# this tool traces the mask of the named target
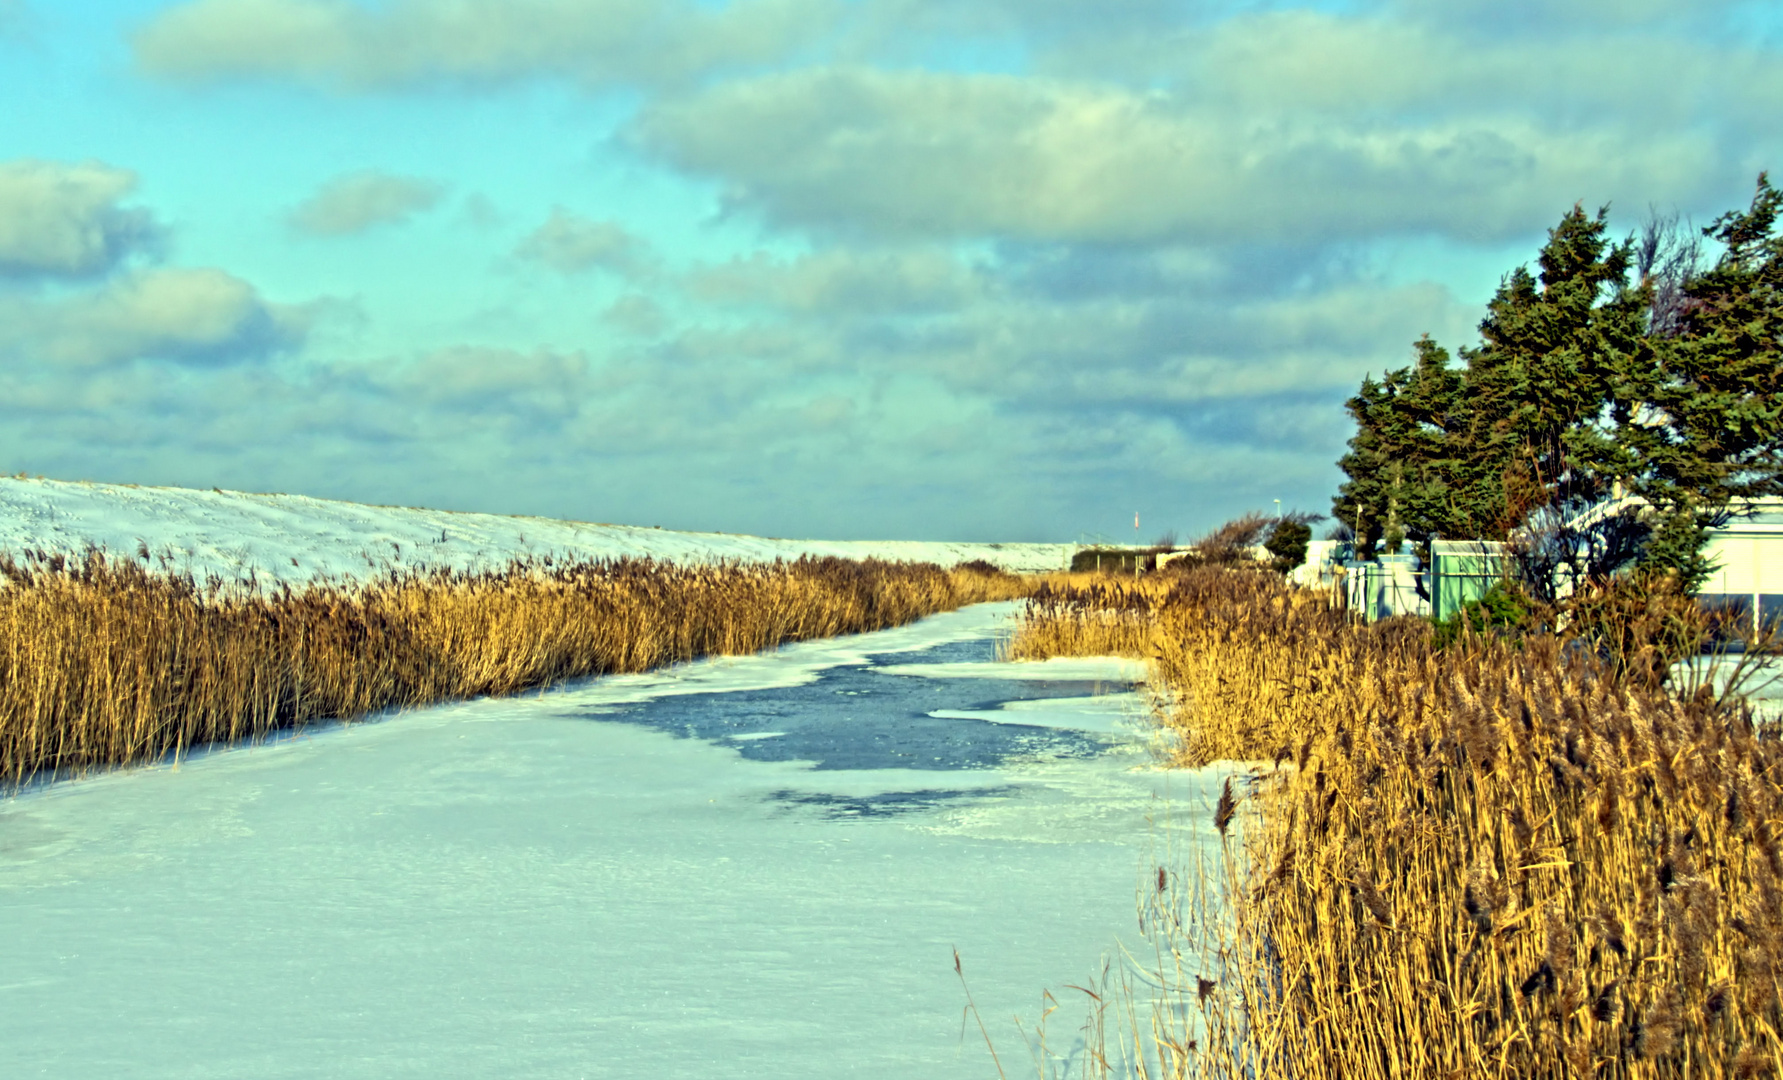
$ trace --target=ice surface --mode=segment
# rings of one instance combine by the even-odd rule
[[[650,557],[678,562],[769,561],[808,554],[954,564],[979,558],[1018,572],[1058,571],[1068,563],[1070,546],[1057,544],[783,540],[730,534],[682,532],[637,526],[591,524],[539,518],[373,506],[299,496],[0,478],[0,551],[80,552],[90,544],[127,559],[145,548],[157,562],[165,554],[175,568],[199,575],[303,583],[319,576],[358,579],[396,567],[486,568],[503,565],[516,556],[558,555],[579,559]]]
[[[1141,661],[1117,657],[1073,657],[1009,663],[967,662],[906,666],[891,665],[883,669],[889,674],[915,675],[933,678],[985,678],[1099,681],[1113,684],[1139,682],[1145,679],[1145,665]]]
[[[462,703],[50,787],[0,802],[0,1077],[987,1077],[995,1074],[974,1026],[961,1033],[963,995],[951,965],[954,947],[1011,1076],[1031,1069],[1013,1017],[1034,1021],[1050,988],[1067,1006],[1054,1017],[1049,1046],[1069,1055],[1076,1014],[1068,984],[1086,985],[1121,938],[1136,941],[1135,887],[1158,861],[1158,819],[1194,820],[1210,811],[1223,773],[1156,770],[1140,735],[1115,722],[1141,706],[1116,677],[1105,696],[1029,683],[1027,700],[978,702],[947,723],[991,730],[969,745],[995,762],[968,767],[819,769],[812,760],[764,760],[745,753],[841,727],[793,708],[799,726],[749,728],[724,738],[673,731],[661,712],[685,703],[691,721],[727,696],[788,689],[788,701],[875,678],[879,728],[900,699],[919,718],[935,692],[970,700],[973,682],[956,663],[945,680],[890,674],[941,656],[983,654],[1006,628],[1013,605],[985,605],[896,630],[570,686],[541,695]],[[1012,666],[974,662],[1006,689]]]
[[[1140,695],[1132,693],[1117,693],[1083,698],[1060,698],[1012,701],[990,710],[957,710],[943,709],[932,711],[931,716],[948,719],[975,719],[997,724],[1053,727],[1112,735],[1133,734],[1151,727],[1150,712]]]

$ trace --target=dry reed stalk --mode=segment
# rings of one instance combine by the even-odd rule
[[[1166,719],[1181,727],[1181,765],[1224,759],[1272,761],[1235,817],[1244,846],[1214,881],[1224,917],[1150,924],[1176,936],[1160,956],[1218,958],[1222,1009],[1185,989],[1154,1013],[1144,1075],[1237,1077],[1742,1077],[1783,1075],[1783,741],[1756,726],[1743,702],[1700,693],[1671,698],[1650,672],[1544,637],[1517,643],[1473,638],[1438,651],[1424,625],[1407,620],[1361,627],[1311,593],[1295,592],[1259,573],[1210,572],[1187,575],[1149,604],[1152,660],[1177,703]],[[1029,608],[1047,643],[1106,642],[1104,599],[1122,619],[1137,608],[1132,598],[1078,591]]]
[[[1157,607],[1169,591],[1173,579],[1156,576],[1136,580],[1109,575],[1080,573],[1048,575],[1028,597],[1019,632],[1004,652],[1011,660],[1040,660],[1055,656],[1111,655],[1144,658],[1156,651]]]
[[[885,628],[972,603],[1025,596],[1027,581],[980,565],[948,571],[932,565],[820,559],[757,565],[681,566],[642,560],[563,564],[547,559],[518,563],[494,573],[407,572],[355,588],[327,584],[272,590],[161,574],[93,552],[78,560],[30,553],[22,562],[0,557],[0,779],[16,785],[43,771],[75,771],[152,760],[210,743],[251,737],[318,719],[348,719],[379,710],[482,695],[504,695],[580,676],[639,671],[707,655],[750,653],[792,641]]]

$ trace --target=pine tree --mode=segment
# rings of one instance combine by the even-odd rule
[[[1590,218],[1576,205],[1551,232],[1539,256],[1540,279],[1522,267],[1507,276],[1480,327],[1482,345],[1462,352],[1470,422],[1456,454],[1462,492],[1450,525],[1476,537],[1502,541],[1539,510],[1582,508],[1606,498],[1614,481],[1632,471],[1631,455],[1616,436],[1615,391],[1631,373],[1653,365],[1645,324],[1651,298],[1645,286],[1629,288],[1632,244],[1612,245],[1606,240],[1606,211]]]
[[[1715,265],[1693,276],[1683,289],[1683,300],[1674,332],[1656,339],[1656,363],[1648,377],[1634,382],[1626,439],[1639,453],[1642,469],[1635,488],[1663,512],[1693,517],[1703,524],[1719,524],[1735,504],[1751,498],[1783,494],[1783,238],[1774,235],[1783,197],[1762,174],[1749,209],[1727,213],[1702,231],[1723,246]]]
[[[1462,371],[1450,369],[1447,354],[1427,338],[1419,342],[1416,377],[1405,369],[1388,375],[1406,389],[1377,403],[1365,392],[1351,408],[1358,416],[1360,448],[1341,463],[1350,473],[1355,496],[1390,494],[1392,513],[1420,543],[1436,537],[1503,540],[1519,535],[1548,588],[1562,573],[1595,574],[1630,557],[1630,520],[1601,518],[1582,533],[1572,525],[1581,511],[1605,500],[1619,483],[1639,473],[1638,453],[1621,434],[1638,409],[1630,392],[1656,366],[1648,328],[1653,296],[1650,283],[1630,284],[1634,242],[1612,244],[1607,237],[1607,210],[1591,216],[1575,205],[1550,232],[1537,260],[1538,274],[1520,266],[1503,280],[1480,327],[1481,345],[1461,351]],[[1414,414],[1422,439],[1404,434],[1400,414]],[[1358,483],[1358,470],[1372,466],[1383,470],[1373,483]],[[1421,410],[1406,403],[1414,383],[1423,388]]]
[[[1347,406],[1358,427],[1340,464],[1348,477],[1335,501],[1338,518],[1353,528],[1361,552],[1402,536],[1421,545],[1434,538],[1516,540],[1535,590],[1551,595],[1562,578],[1596,577],[1633,562],[1672,571],[1692,588],[1709,572],[1701,553],[1709,531],[1750,498],[1783,494],[1783,238],[1775,235],[1783,197],[1762,174],[1750,207],[1723,215],[1702,232],[1723,248],[1712,268],[1698,267],[1698,243],[1683,243],[1668,255],[1657,227],[1641,241],[1609,242],[1605,209],[1590,217],[1577,205],[1549,232],[1534,273],[1522,266],[1505,277],[1480,326],[1481,344],[1460,350],[1460,370],[1428,335],[1416,342],[1417,364],[1366,379]],[[1640,495],[1649,510],[1614,509],[1617,492]]]
[[[1417,359],[1415,366],[1387,371],[1380,382],[1365,377],[1360,393],[1346,404],[1359,429],[1340,465],[1349,477],[1335,501],[1335,516],[1355,532],[1359,551],[1370,551],[1384,539],[1392,550],[1406,540],[1421,546],[1434,536],[1447,502],[1449,445],[1462,415],[1460,407],[1461,374],[1451,368],[1448,352],[1426,336],[1415,343]]]

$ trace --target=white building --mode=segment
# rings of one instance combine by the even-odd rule
[[[1717,568],[1699,591],[1700,598],[1707,604],[1736,607],[1749,611],[1756,623],[1783,615],[1783,500],[1767,500],[1756,504],[1752,515],[1732,518],[1725,526],[1713,531],[1704,553]]]
[[[1440,619],[1452,617],[1461,604],[1477,598],[1509,568],[1509,554],[1504,544],[1475,541],[1437,541],[1432,544],[1434,566],[1426,568],[1383,557],[1380,563],[1349,563],[1343,584],[1349,606],[1371,620],[1397,614],[1430,614]],[[1756,626],[1762,621],[1783,618],[1783,500],[1763,500],[1711,533],[1704,553],[1716,570],[1699,588],[1699,599],[1706,605],[1750,612]],[[1295,580],[1326,585],[1331,580],[1318,571],[1319,557],[1309,550],[1308,564],[1295,572]],[[1414,583],[1420,584],[1432,603],[1420,597]]]
[[[1321,587],[1328,588],[1333,586],[1351,545],[1344,542],[1332,540],[1310,540],[1308,544],[1305,562],[1289,573],[1289,580],[1296,585],[1315,588]]]

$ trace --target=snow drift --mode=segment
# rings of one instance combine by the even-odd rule
[[[355,580],[402,568],[495,569],[517,558],[549,556],[579,560],[645,557],[679,563],[768,562],[805,555],[936,563],[947,567],[978,558],[1014,572],[1043,572],[1066,567],[1071,548],[1065,544],[793,540],[489,514],[367,505],[301,496],[0,477],[0,552],[78,553],[94,546],[116,557],[140,557],[198,577],[299,584],[319,578]]]

